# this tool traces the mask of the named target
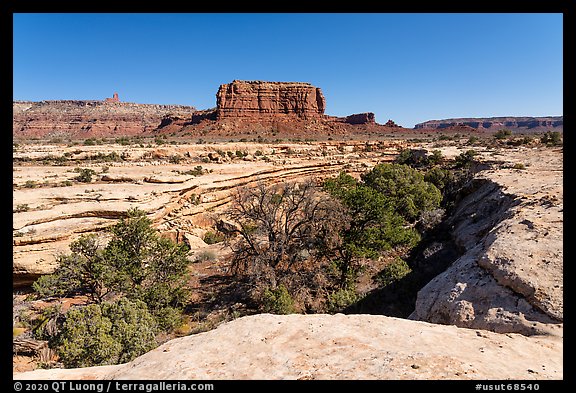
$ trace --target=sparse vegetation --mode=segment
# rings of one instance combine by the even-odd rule
[[[204,236],[203,239],[206,244],[213,244],[223,242],[225,239],[225,235],[218,231],[207,231]]]
[[[284,285],[280,285],[274,289],[266,288],[262,296],[262,307],[264,312],[276,314],[290,314],[295,312],[294,301],[290,295],[288,291]]]
[[[74,171],[78,173],[80,173],[73,179],[79,182],[88,183],[92,182],[92,178],[95,174],[96,176],[96,171],[93,170],[88,168],[75,168]]]
[[[18,204],[13,210],[14,213],[19,213],[29,211],[29,209],[30,209],[28,204]]]
[[[494,135],[494,138],[501,140],[506,139],[512,135],[512,131],[507,129],[500,129],[502,130],[498,130]]]
[[[382,286],[386,286],[392,283],[401,279],[412,271],[408,264],[404,260],[400,258],[396,258],[395,260],[385,266],[385,267],[382,271],[378,273],[377,278],[376,278]]]
[[[75,311],[65,314],[52,340],[64,362],[69,366],[109,364],[130,359],[155,346],[154,332],[168,332],[181,323],[181,312],[187,297],[186,280],[188,261],[186,257],[188,249],[185,245],[178,245],[167,239],[159,236],[144,213],[137,209],[129,209],[125,218],[109,230],[111,237],[104,247],[102,239],[95,235],[84,235],[70,245],[71,254],[58,256],[58,267],[54,273],[40,277],[32,286],[39,297],[86,295],[89,304]]]
[[[157,346],[156,338],[157,328],[156,322],[148,310],[145,303],[139,300],[131,301],[126,298],[121,298],[115,301],[93,304],[67,312],[58,338],[59,342],[58,351],[61,360],[66,367],[80,367],[106,365],[123,363],[127,362]]]
[[[468,168],[472,165],[474,161],[474,157],[478,154],[476,151],[471,149],[464,152],[457,156],[454,161],[454,168]]]
[[[561,145],[562,143],[562,136],[560,132],[556,131],[548,131],[542,135],[540,139],[540,142],[548,146],[554,146]]]
[[[475,168],[477,153],[469,149],[452,160],[443,156],[441,150],[403,149],[393,162],[370,167],[370,159],[389,161],[391,143],[371,142],[325,143],[319,148],[296,147],[297,157],[283,161],[293,165],[327,156],[342,159],[336,152],[350,152],[355,145],[362,160],[337,163],[346,171],[333,178],[322,179],[326,171],[309,172],[317,178],[312,182],[289,182],[282,171],[277,178],[266,170],[261,178],[270,180],[271,185],[255,184],[251,178],[238,170],[253,163],[235,163],[234,171],[247,186],[234,193],[234,182],[211,184],[212,178],[184,186],[170,185],[179,199],[163,229],[180,235],[190,227],[209,229],[201,238],[209,245],[223,243],[232,247],[232,258],[221,252],[222,246],[201,248],[193,253],[191,268],[202,272],[192,278],[194,285],[210,284],[198,291],[186,308],[205,318],[194,325],[181,324],[186,297],[185,270],[189,262],[185,257],[185,247],[157,240],[155,231],[147,229],[146,223],[127,213],[122,231],[118,228],[106,232],[106,236],[84,235],[70,245],[70,254],[57,256],[59,268],[53,275],[42,276],[34,285],[38,297],[70,297],[86,300],[66,313],[53,313],[42,322],[57,329],[43,333],[67,367],[112,363],[129,360],[175,334],[182,335],[215,327],[219,315],[230,315],[233,305],[241,304],[241,312],[295,313],[356,312],[359,303],[388,286],[390,292],[403,285],[413,285],[419,266],[411,257],[415,246],[438,226],[449,212],[448,203]],[[58,177],[51,186],[76,184],[71,197],[63,196],[54,203],[74,203],[77,195],[84,199],[110,198],[104,186],[81,184],[92,182],[96,173],[92,169],[73,166],[90,166],[103,174],[111,170],[107,165],[94,163],[124,159],[116,152],[91,154],[85,150],[61,155],[70,165],[68,172],[58,167]],[[147,168],[137,169],[158,173],[168,170],[182,175],[201,176],[211,171],[196,163],[211,151],[220,162],[245,157],[249,153],[238,144],[230,151],[204,147],[181,156],[149,145],[158,158],[134,148],[132,161]],[[232,207],[222,216],[238,226],[229,232],[214,225],[214,219],[229,200],[219,190],[233,189]],[[295,151],[288,146],[267,146],[276,164]],[[12,236],[29,236],[16,241],[24,243],[36,240],[27,226]],[[134,191],[121,192],[123,201],[146,202],[140,194],[128,195]],[[265,161],[264,151],[251,144],[245,147],[256,157]],[[502,143],[490,137],[482,140],[501,149],[515,138]],[[191,212],[185,220],[172,219],[181,209]],[[128,172],[129,162],[114,166],[120,174]],[[26,203],[12,208],[17,213],[31,210]],[[123,312],[135,317],[125,317],[123,326],[116,314]],[[522,162],[501,168],[526,169]],[[184,158],[193,165],[168,166],[168,162],[181,165]],[[135,347],[130,347],[122,337],[131,337]],[[86,349],[92,346],[94,355],[90,360]],[[135,250],[134,244],[148,244],[139,251]],[[470,137],[467,143],[476,145],[478,138]],[[44,210],[36,201],[32,209]],[[221,165],[218,173],[226,173],[226,166]],[[207,192],[203,198],[191,192]],[[230,265],[230,277],[222,272]],[[456,147],[462,148],[467,139],[463,139]],[[52,165],[61,160],[50,157]],[[15,174],[27,177],[29,171]],[[15,187],[22,187],[22,177]]]

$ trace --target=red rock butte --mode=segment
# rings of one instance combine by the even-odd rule
[[[321,89],[304,82],[277,82],[255,81],[243,81],[235,80],[230,83],[221,85],[216,95],[217,101],[217,119],[232,118],[264,118],[268,117],[297,116],[304,119],[319,118],[323,116],[326,102]]]
[[[109,103],[119,103],[120,101],[118,95],[119,94],[115,92],[112,98],[105,98],[104,102]]]

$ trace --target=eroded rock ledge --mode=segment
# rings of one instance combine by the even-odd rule
[[[563,218],[562,173],[552,168],[562,166],[555,152],[549,157],[542,156],[543,152],[535,155],[534,159],[540,159],[539,168],[533,168],[523,171],[507,169],[486,171],[476,182],[476,189],[463,199],[450,222],[456,244],[463,250],[463,254],[444,272],[438,275],[419,291],[415,310],[409,318],[418,320],[505,333],[513,332],[527,335],[542,334],[556,334],[562,329],[563,315]]]

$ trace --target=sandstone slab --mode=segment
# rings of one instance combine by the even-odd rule
[[[558,337],[528,337],[517,334],[502,334],[374,315],[284,315],[259,314],[240,318],[207,332],[172,340],[124,365],[63,370],[59,369],[35,371],[15,374],[13,379],[89,379],[134,380],[157,379],[165,380],[204,379],[327,379],[336,380],[384,379],[498,379],[563,379],[562,339]]]

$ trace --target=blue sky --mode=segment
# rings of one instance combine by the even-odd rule
[[[199,109],[215,108],[218,85],[235,80],[297,81],[310,83],[321,88],[327,101],[326,114],[340,116],[363,112],[374,112],[379,124],[391,119],[406,128],[427,120],[461,117],[524,116],[551,116],[563,114],[563,15],[558,13],[485,13],[363,14],[359,13],[185,14],[33,14],[23,13],[13,15],[13,96],[14,100],[103,99],[118,91],[121,101],[144,103],[192,105]]]

